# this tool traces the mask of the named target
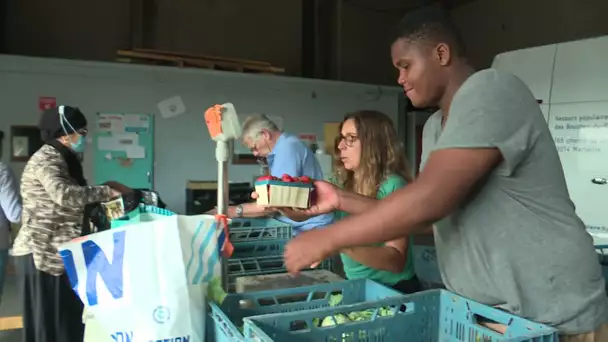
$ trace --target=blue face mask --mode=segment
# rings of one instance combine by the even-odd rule
[[[69,135],[64,125],[64,121],[72,130],[72,131],[78,134],[78,139],[75,143],[70,141],[70,147],[74,152],[79,154],[83,153],[86,147],[86,142],[85,137],[77,132],[76,131],[67,119],[63,111],[65,106],[59,106],[58,109],[60,116],[60,122],[62,127],[65,134],[69,136]]]
[[[86,140],[83,135],[79,135],[78,138],[78,140],[74,143],[75,142],[71,142],[71,148],[74,152],[79,153],[83,153],[86,147]]]

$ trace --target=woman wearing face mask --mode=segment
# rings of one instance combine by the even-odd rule
[[[23,298],[23,328],[24,341],[30,342],[60,341],[65,342],[79,342],[83,341],[82,305],[79,299],[72,290],[57,249],[60,245],[80,236],[82,231],[84,207],[88,204],[105,201],[121,195],[126,188],[115,183],[99,186],[88,186],[83,174],[81,162],[79,157],[85,150],[87,130],[87,120],[77,107],[60,106],[43,112],[39,125],[42,139],[45,143],[28,161],[22,174],[21,185],[21,193],[23,200],[22,225],[12,248]]]
[[[401,144],[390,119],[384,114],[374,111],[361,111],[346,115],[340,127],[340,138],[337,143],[335,173],[330,182],[349,191],[379,199],[386,197],[412,180]],[[404,238],[370,246],[362,246],[342,250],[340,255],[345,275],[349,279],[370,279],[384,284],[404,293],[412,293],[422,290],[414,270],[411,238]],[[304,216],[296,211],[290,211],[285,213],[292,218],[302,220]],[[334,219],[338,220],[348,216],[343,212],[334,212]]]

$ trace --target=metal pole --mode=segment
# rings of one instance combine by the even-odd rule
[[[228,173],[228,161],[229,157],[228,148],[229,142],[219,141],[218,140],[216,148],[216,157],[218,164],[218,178],[217,201],[217,210],[218,214],[226,215],[229,203],[229,199],[228,194],[229,190]]]
[[[228,165],[229,155],[228,151],[229,143],[225,141],[217,141],[216,150],[216,157],[218,164],[217,212],[220,215],[227,215],[227,213],[229,202],[229,192],[228,169]],[[221,269],[222,267],[222,285],[225,290],[228,291],[228,264],[226,258],[222,258]]]
[[[229,207],[229,193],[228,170],[228,161],[218,162],[218,179],[217,202],[217,210],[218,214],[223,215],[227,215],[228,205]]]

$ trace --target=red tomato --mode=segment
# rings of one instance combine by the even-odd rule
[[[310,183],[311,181],[310,177],[306,176],[302,176],[300,179],[300,181],[306,183]]]
[[[272,177],[270,176],[262,176],[258,178],[257,181],[265,181],[272,180]]]
[[[281,180],[284,182],[292,182],[293,180],[291,176],[287,174],[285,174],[283,175]]]

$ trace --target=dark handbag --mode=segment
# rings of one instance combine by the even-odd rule
[[[109,220],[101,203],[96,203],[85,206],[85,210],[82,231],[81,235],[83,236],[111,229],[110,219]],[[155,191],[147,189],[133,189],[133,191],[122,196],[125,213],[128,213],[138,208],[140,204],[154,206],[165,209],[166,205]]]

